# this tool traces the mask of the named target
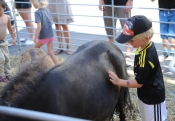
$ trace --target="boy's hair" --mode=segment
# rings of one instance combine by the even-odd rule
[[[46,8],[48,5],[49,4],[47,0],[34,0],[34,1],[38,6],[40,8]]]
[[[6,8],[6,4],[4,0],[0,0],[0,6],[5,9]]]
[[[150,29],[142,33],[135,36],[134,36],[133,40],[135,40],[135,38],[139,39],[140,40],[145,40],[146,37],[149,37],[149,40],[153,37],[154,33],[154,31],[152,27]]]

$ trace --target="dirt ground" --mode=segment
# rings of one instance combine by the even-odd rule
[[[166,93],[166,101],[168,117],[168,121],[175,121],[175,78],[171,78],[167,77],[164,76],[165,81]],[[125,108],[126,118],[127,116],[126,120],[129,121],[141,121],[140,116],[139,109],[138,111],[137,98],[136,89],[130,89],[130,95],[132,103],[133,109],[131,110],[127,107]],[[18,71],[19,63],[19,57],[17,56],[11,56],[11,60],[12,74],[14,74]],[[131,79],[134,78],[133,72],[132,70],[128,70],[128,74],[129,74]],[[118,116],[116,113],[114,116],[114,120],[117,121],[119,121]],[[0,89],[2,89],[2,88],[6,83],[1,82],[0,85]],[[62,59],[58,61],[63,61],[63,59]]]

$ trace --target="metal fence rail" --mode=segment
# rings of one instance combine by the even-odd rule
[[[16,108],[3,106],[0,106],[0,113],[5,115],[9,115],[18,117],[30,119],[44,121],[89,121],[91,120],[80,119],[71,117],[58,115],[54,114],[46,113],[35,111],[28,110]]]
[[[72,51],[76,51],[77,48],[81,45],[89,41],[92,41],[97,39],[101,39],[107,41],[108,41],[108,37],[111,37],[116,38],[118,35],[122,30],[121,26],[119,24],[115,29],[114,24],[115,26],[114,21],[115,19],[122,20],[126,20],[126,18],[124,18],[114,17],[114,8],[129,8],[131,7],[121,6],[113,6],[112,4],[112,12],[113,10],[112,16],[103,16],[101,13],[100,15],[87,13],[86,11],[81,14],[83,12],[74,13],[74,9],[73,8],[80,7],[80,10],[83,6],[83,8],[87,8],[87,10],[91,10],[92,8],[97,7],[96,8],[98,12],[98,4],[77,4],[74,3],[70,4],[66,4],[72,6],[73,15],[73,17],[81,19],[87,22],[83,22],[77,23],[77,22],[69,24],[69,28],[74,28],[74,30],[70,29],[70,35],[71,33],[70,39],[70,43]],[[14,2],[11,0],[7,2],[11,7],[11,11],[13,15],[15,22],[16,33],[17,37],[17,41],[19,49],[20,52],[21,50],[21,40],[27,39],[30,34],[36,34],[34,33],[30,33],[24,30],[31,27],[29,27],[24,26],[26,25],[20,24],[24,22],[19,16],[15,16],[20,12],[24,12],[25,14],[25,11],[18,11],[14,8],[13,4],[16,3],[24,3],[22,2]],[[153,8],[141,7],[134,7],[133,5],[131,13],[134,11],[143,11],[143,15],[147,12],[153,12],[161,10],[168,10],[166,9]],[[161,40],[159,41],[155,41],[156,44],[161,46],[161,49],[157,47],[157,52],[159,53],[163,53],[162,44],[163,44],[161,39],[160,38],[160,35],[169,35],[171,34],[166,34],[158,32],[160,31],[155,31],[155,35],[153,37],[153,41],[157,39]],[[53,26],[54,34],[54,40],[55,38],[54,45],[54,49],[58,49],[58,44],[59,46],[60,42],[58,42],[58,38],[60,38],[64,41],[61,44],[66,45],[65,39],[67,39],[66,37],[62,36],[58,36],[54,33],[58,32],[65,32],[67,31],[59,30],[55,30]],[[103,21],[103,18],[112,18],[113,22],[113,27],[106,27],[102,24],[104,23],[98,24],[99,20]],[[159,23],[164,23],[175,24],[174,22],[164,22],[157,20],[152,20],[153,25],[153,29],[159,27]],[[112,31],[117,33],[113,35],[108,35],[107,36],[105,32],[99,34],[98,30],[103,31],[101,30],[105,31],[105,28],[112,29]],[[127,46],[124,44],[120,44],[116,42],[114,43],[120,47],[124,48]],[[66,16],[67,14],[56,13],[52,13],[52,14],[57,15],[62,15]],[[168,68],[168,65],[163,63],[161,66],[167,68]],[[65,5],[62,3],[48,3],[50,4]],[[7,39],[10,43],[11,38],[7,34]],[[127,53],[125,49],[121,49],[123,53]],[[31,20],[33,21],[25,20],[27,22],[33,22],[34,24],[34,19]],[[90,30],[97,30],[96,32],[92,33]],[[34,9],[30,14],[34,15]],[[128,54],[134,55],[133,51]],[[170,11],[174,11],[175,9],[171,9]],[[89,30],[88,32],[82,30],[87,30],[85,29]],[[63,48],[63,50],[67,50],[67,48]],[[169,46],[173,44],[168,43]],[[89,23],[88,20],[92,20]],[[170,36],[175,36],[174,34]],[[108,6],[110,5],[105,5]],[[134,15],[133,13],[132,16]],[[36,28],[31,28],[34,29]],[[76,36],[73,35],[78,35]]]
[[[16,3],[24,3],[22,2],[14,2],[10,1],[6,3],[11,4],[11,9],[12,7],[11,11],[13,14],[15,22],[16,28],[17,40],[20,40],[20,38],[19,34],[26,34],[26,36],[30,34],[31,33],[26,32],[22,32],[18,30],[18,28],[22,28],[23,27],[23,29],[29,28],[30,27],[22,26],[19,23],[23,21],[23,22],[25,21],[20,19],[19,18],[19,17],[14,16],[19,12],[15,10],[13,4]],[[114,17],[114,14],[112,17],[110,16],[103,16],[105,17],[98,15],[100,16],[93,15],[89,15],[83,14],[85,15],[77,14],[73,14],[74,17],[80,16],[78,17],[84,17],[93,18],[94,20],[97,19],[102,18],[100,19],[106,18],[112,18],[113,20],[117,19],[126,20],[126,18],[122,18]],[[115,29],[114,25],[113,27],[96,26],[87,24],[88,25],[82,24],[84,25],[71,23],[70,26],[77,26],[88,27],[93,29],[94,28],[99,28],[104,29],[106,28],[113,29],[113,31],[121,32],[121,27]],[[132,9],[145,10],[154,10],[152,11],[158,10],[156,11],[161,10],[167,10],[165,9],[152,8],[138,7],[132,7]],[[76,6],[82,6],[89,7],[89,8],[93,6],[94,7],[98,7],[97,3],[96,5],[90,4],[69,4],[67,5]],[[175,23],[171,22],[151,21],[154,23],[152,24],[157,23],[164,23],[175,24]],[[113,10],[115,8],[125,8],[123,7],[127,8],[126,6],[112,6]],[[104,34],[102,35],[108,37],[112,37],[116,38],[116,36],[114,35],[104,35]],[[60,36],[56,36],[55,34],[55,38],[60,38],[65,39],[65,37]],[[64,15],[66,16],[66,14],[54,13],[51,14]],[[160,34],[164,35],[163,33],[155,32],[155,34],[160,35]],[[49,3],[51,4],[55,4],[62,5],[61,3]],[[162,44],[161,40],[160,42],[157,42],[155,43]],[[34,20],[31,21],[25,20],[26,21],[30,22],[34,22]],[[76,47],[72,49],[74,50],[72,51],[75,51],[77,47]],[[162,50],[157,50],[160,51],[162,52]],[[24,12],[26,11],[22,11],[20,12]],[[71,43],[72,44],[73,44],[72,40]],[[20,46],[20,42],[18,42],[19,44]],[[33,14],[33,12],[30,13]],[[71,40],[73,39],[71,38],[70,38]],[[9,41],[11,40],[9,39],[8,39]],[[108,6],[110,5],[105,5]],[[87,34],[89,33],[84,33]],[[171,35],[174,36],[175,36],[175,35]],[[84,43],[86,42],[85,40]],[[62,43],[65,44],[67,43]],[[33,29],[35,29],[34,27]],[[96,34],[95,32],[94,34]],[[165,35],[167,35],[166,33]]]
[[[82,17],[82,21],[83,21],[87,21],[83,23],[71,23],[69,26],[76,29],[72,30],[70,29],[71,36],[70,39],[70,44],[72,47],[72,51],[76,51],[77,48],[81,45],[86,42],[95,40],[96,39],[103,39],[104,41],[108,41],[108,37],[111,37],[116,38],[116,37],[122,30],[121,26],[114,27],[114,20],[117,19],[125,20],[127,19],[123,18],[114,17],[114,8],[118,7],[119,8],[123,8],[126,6],[112,6],[112,12],[113,10],[112,16],[105,16],[103,17],[101,13],[101,15],[86,14],[85,10],[82,15],[81,13],[78,14],[73,12],[73,16],[78,18]],[[86,121],[82,119],[77,119],[68,117],[60,116],[33,111],[29,111],[21,109],[16,109],[16,108],[0,106],[0,113],[4,114],[9,115],[24,117],[32,119],[41,120],[46,120],[67,121]],[[14,4],[13,0],[8,0],[10,1],[6,1],[11,8],[11,12],[13,16],[13,18],[15,22],[15,26],[17,38],[18,48],[19,46],[19,51],[21,51],[21,40],[27,39],[30,34],[35,34],[24,31],[28,28],[24,25],[23,24],[24,20],[22,20],[18,15],[18,11],[14,8],[13,4]],[[105,25],[104,27],[103,23],[99,25],[98,23],[100,19],[103,20],[103,18],[111,18],[113,19],[113,27],[106,27],[106,28],[113,29],[113,32],[117,31],[117,34],[111,35],[106,35],[106,33],[105,32],[99,33],[98,30],[102,30],[105,31]],[[132,7],[132,10],[135,10],[144,11],[143,14],[147,11],[152,11],[167,10],[165,9],[152,8],[140,7]],[[90,8],[95,7],[96,7],[98,12],[98,5],[96,4],[67,4],[69,5],[79,7],[83,7],[87,8],[87,11],[92,9]],[[168,65],[164,64],[164,63],[160,65],[165,68],[170,68],[170,69],[174,74],[175,72],[175,67],[174,69],[175,63],[175,59],[174,61]],[[55,39],[54,44],[54,49],[58,49],[58,44],[60,43],[56,40],[59,38],[66,39],[66,37],[60,36],[56,36],[56,33],[54,37]],[[152,20],[153,26],[154,24],[158,28],[158,24],[163,23],[175,24],[175,23],[171,22],[164,22],[157,20]],[[161,34],[163,35],[163,33],[158,32],[160,31],[155,31],[155,35],[153,35],[157,37]],[[122,44],[114,43],[120,47],[124,48],[127,45],[123,44]],[[11,44],[11,38],[8,33],[7,35],[7,39]],[[161,45],[163,44],[161,40],[160,41],[156,41],[155,43]],[[163,52],[163,49],[157,49],[158,52],[161,53]],[[80,30],[83,29],[81,30],[89,29],[88,33]],[[53,13],[52,14],[61,15],[65,15],[67,14]],[[90,22],[85,20],[87,19],[87,20],[93,19],[93,23],[92,21]],[[32,21],[25,20],[26,21],[31,22],[35,23],[34,22],[33,18]],[[94,29],[97,31],[93,32],[90,31]],[[126,51],[122,49],[123,53],[126,53]],[[62,44],[66,45],[65,40]],[[129,54],[134,55],[133,51]],[[58,3],[49,3],[52,4],[60,4]],[[34,13],[32,10],[31,14],[33,15]],[[18,3],[24,3],[22,2],[15,2]],[[57,31],[53,28],[54,29],[54,33]],[[25,11],[21,11],[19,12],[24,12],[25,14]],[[64,50],[68,50],[65,47]],[[66,32],[64,31],[59,31],[62,32]],[[72,11],[74,11],[73,8]],[[132,16],[134,15],[133,13]],[[36,28],[31,28],[34,29]]]

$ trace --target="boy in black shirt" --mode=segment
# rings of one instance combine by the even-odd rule
[[[137,15],[139,16],[134,16],[128,19],[126,23],[125,24],[123,31],[118,37],[116,40],[120,43],[125,43],[127,42],[133,46],[136,50],[134,64],[134,68],[135,80],[129,80],[119,79],[117,75],[114,72],[110,71],[109,72],[110,81],[115,85],[123,86],[124,87],[137,88],[138,102],[139,107],[141,115],[142,121],[165,121],[167,118],[167,114],[165,100],[165,90],[163,77],[156,49],[153,42],[150,40],[152,37],[154,33],[152,27],[152,23],[144,16],[143,16]]]

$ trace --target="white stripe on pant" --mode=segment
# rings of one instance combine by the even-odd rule
[[[166,105],[165,101],[159,104],[151,105],[150,105],[143,103],[139,98],[138,100],[139,110],[140,110],[142,121],[166,121],[167,119],[167,114]]]

